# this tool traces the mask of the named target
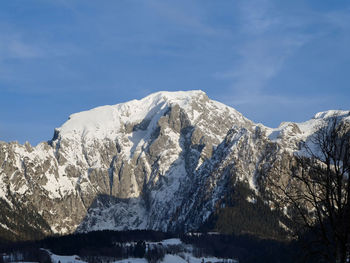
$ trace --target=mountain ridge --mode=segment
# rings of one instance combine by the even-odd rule
[[[230,186],[232,182],[246,182],[248,188],[253,190],[253,197],[244,197],[250,200],[262,197],[262,189],[269,188],[264,185],[262,171],[276,159],[286,158],[299,150],[299,144],[311,136],[319,126],[332,116],[337,116],[349,122],[349,111],[329,111],[315,114],[314,119],[301,123],[283,123],[277,128],[270,128],[260,124],[255,124],[233,108],[209,99],[203,91],[159,92],[138,100],[95,108],[91,110],[73,114],[60,128],[56,128],[52,141],[39,143],[35,148],[28,143],[22,144],[0,142],[0,198],[13,208],[12,196],[19,201],[24,210],[29,209],[48,224],[42,229],[43,235],[51,233],[66,233],[104,229],[140,229],[175,230],[180,228],[184,231],[198,228],[222,205],[227,194],[235,190]],[[0,227],[10,233],[11,219],[3,218],[0,222]]]

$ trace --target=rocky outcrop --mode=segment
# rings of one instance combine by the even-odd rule
[[[276,160],[282,160],[287,167],[293,153],[299,150],[299,142],[310,137],[318,125],[328,119],[322,115],[305,123],[283,123],[278,129],[271,129],[259,124],[254,124],[232,108],[211,100],[201,91],[189,92],[159,92],[142,99],[112,106],[106,106],[71,115],[69,120],[61,127],[56,129],[52,140],[33,147],[28,144],[22,145],[15,143],[0,142],[0,197],[9,207],[14,206],[14,198],[43,221],[40,231],[44,234],[53,233],[66,233],[104,229],[126,229],[145,228],[162,230],[195,229],[207,219],[229,189],[227,185],[234,178],[239,181],[246,182],[256,195],[267,196],[266,192],[269,188],[264,178],[270,174],[269,170]],[[9,225],[11,220],[1,219],[0,228],[16,232]],[[337,112],[339,116],[347,117],[348,112]]]

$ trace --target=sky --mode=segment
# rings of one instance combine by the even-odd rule
[[[317,112],[332,109],[350,110],[350,0],[296,0],[290,1],[268,0],[112,0],[95,1],[77,0],[6,0],[0,2],[0,140],[36,143],[52,139],[54,127],[60,127],[71,114],[103,105],[111,105],[143,97],[156,91],[203,90],[211,98],[233,107],[250,119],[271,127],[277,127],[282,120],[299,122],[309,120]]]

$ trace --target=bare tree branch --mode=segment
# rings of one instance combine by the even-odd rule
[[[329,262],[337,262],[345,263],[350,253],[350,207],[349,203],[350,193],[350,180],[349,176],[350,168],[350,127],[349,123],[343,122],[337,117],[331,117],[325,125],[319,127],[314,135],[306,142],[302,143],[302,149],[304,154],[298,154],[294,156],[295,160],[295,164],[289,173],[290,179],[287,184],[270,180],[270,184],[277,192],[282,194],[282,198],[286,203],[295,210],[301,220],[303,227],[317,233],[315,237],[325,249],[319,252],[319,255],[324,254],[324,258]],[[277,173],[286,173],[285,169],[277,169]]]

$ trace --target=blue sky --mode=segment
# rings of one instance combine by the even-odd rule
[[[202,89],[211,98],[232,106],[254,121],[275,127],[282,121],[303,121],[309,119],[317,112],[330,109],[350,109],[350,1],[340,0],[285,1],[271,0],[175,0],[106,0],[102,1],[40,0],[6,0],[0,2],[0,140],[36,143],[51,139],[55,127],[59,127],[72,113],[107,104],[114,104],[145,96],[150,93],[162,90],[183,90]]]

